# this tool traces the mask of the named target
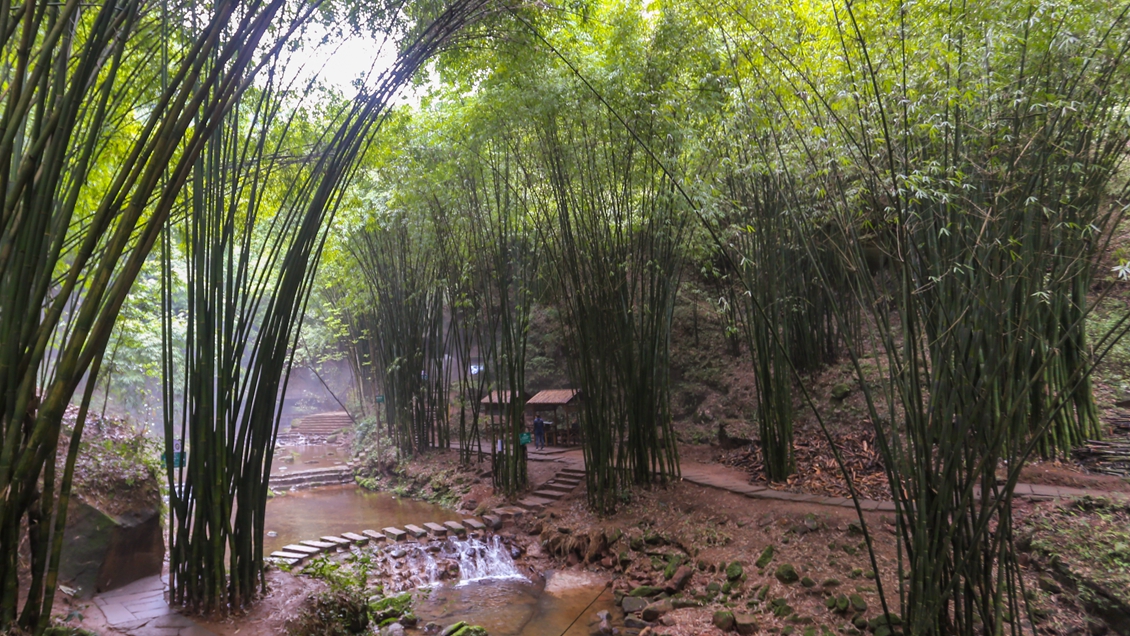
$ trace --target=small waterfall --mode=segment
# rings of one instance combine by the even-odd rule
[[[485,580],[527,580],[516,567],[507,548],[497,536],[492,536],[488,543],[474,538],[464,540],[452,539],[450,542],[453,553],[451,557],[457,559],[460,571],[460,585]]]

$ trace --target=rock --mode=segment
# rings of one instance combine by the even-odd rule
[[[726,566],[726,576],[729,581],[740,580],[744,572],[741,562],[735,561]]]
[[[611,636],[614,631],[609,620],[602,620],[590,627],[590,634],[594,636]]]
[[[716,582],[712,582],[707,585],[706,590],[709,593],[714,594],[718,593],[721,589],[721,585]]]
[[[606,569],[611,569],[614,567],[615,563],[612,557],[605,557],[600,560],[600,566]]]
[[[694,574],[694,570],[689,567],[684,565],[677,569],[665,588],[665,591],[669,594],[673,594],[683,590]]]
[[[608,549],[608,542],[602,529],[596,528],[589,533],[588,546],[585,555],[585,561],[589,563],[593,563],[599,560],[600,555]]]
[[[739,613],[734,616],[735,623],[734,626],[737,632],[743,636],[747,636],[759,632],[759,626],[755,619],[752,615]]]
[[[394,622],[386,627],[383,632],[382,632],[384,636],[407,636],[404,628],[399,622]]]
[[[623,532],[618,528],[616,528],[605,532],[605,541],[608,546],[612,546],[622,538]]]
[[[814,580],[807,576],[805,576],[800,581],[802,586],[806,588],[810,588],[815,587],[816,583]]]
[[[442,626],[437,623],[433,622],[428,622],[424,627],[424,632],[428,634],[434,634],[439,633],[442,628]]]
[[[762,552],[755,564],[758,568],[764,568],[770,563],[774,555],[775,549],[774,545],[768,545]]]
[[[867,609],[867,604],[861,596],[857,594],[852,594],[849,596],[849,600],[853,609],[858,612],[865,612]]]
[[[665,599],[647,605],[641,612],[641,618],[646,621],[653,622],[665,614],[674,610],[671,600]]]
[[[676,623],[675,619],[669,615],[665,615],[659,618],[659,623],[665,626],[674,626]]]
[[[643,542],[649,545],[657,546],[665,544],[665,540],[659,534],[654,531],[649,531],[644,534],[643,538]]]
[[[611,613],[607,610],[601,610],[595,615],[598,621],[603,620],[611,620]]]
[[[618,562],[621,568],[627,569],[631,564],[631,557],[628,551],[624,550],[619,553],[618,558]]]
[[[650,623],[630,615],[625,618],[624,623],[626,628],[644,628],[649,627]]]
[[[786,585],[794,583],[799,580],[799,576],[794,567],[790,564],[785,563],[779,566],[774,574],[777,580]]]
[[[625,613],[634,613],[642,610],[649,604],[645,599],[631,596],[625,596],[621,602],[621,607]]]
[[[632,590],[628,595],[632,597],[648,597],[655,596],[662,592],[662,588],[648,585],[642,585]]]
[[[828,578],[823,581],[822,586],[825,588],[831,588],[840,586],[841,584],[840,580],[833,578]]]
[[[837,400],[842,400],[851,394],[851,389],[849,385],[845,383],[838,383],[832,387],[831,392],[832,397]]]
[[[681,598],[673,598],[671,601],[673,608],[677,610],[692,607],[701,607],[702,603],[693,599]]]
[[[78,596],[82,597],[115,589],[142,578],[161,574],[165,549],[156,483],[153,485],[153,496],[113,515],[72,496],[68,509],[63,551],[59,571],[59,580],[78,590]]]
[[[729,631],[734,627],[735,621],[734,614],[728,610],[721,610],[714,612],[712,619],[713,625],[724,632]]]

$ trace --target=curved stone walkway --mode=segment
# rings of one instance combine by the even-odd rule
[[[111,591],[96,595],[93,599],[95,605],[103,614],[108,625],[118,633],[130,636],[216,636],[213,632],[197,624],[189,618],[180,614],[167,603],[165,595],[167,581],[161,576],[150,576]]]

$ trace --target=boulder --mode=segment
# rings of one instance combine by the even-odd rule
[[[112,514],[73,497],[70,501],[61,562],[59,572],[59,580],[78,590],[83,597],[118,588],[139,579],[161,574],[165,550],[159,504],[156,498],[136,504],[129,509]]]
[[[734,616],[734,626],[739,635],[746,636],[759,632],[759,626],[756,620],[752,615],[739,613]]]
[[[679,567],[666,585],[665,590],[668,594],[673,594],[683,590],[694,574],[694,569],[684,565]]]
[[[831,390],[831,397],[837,400],[842,400],[851,394],[851,387],[846,383],[838,383],[833,386]]]
[[[625,596],[621,602],[621,607],[625,613],[634,613],[642,610],[649,604],[645,599],[631,596]]]
[[[758,568],[763,568],[767,566],[773,558],[775,550],[774,545],[768,545],[762,552],[755,564]]]
[[[794,583],[798,581],[800,577],[792,564],[786,564],[779,565],[775,573],[777,580],[786,585]]]
[[[734,615],[731,611],[725,610],[720,610],[713,613],[712,622],[715,627],[724,632],[730,631],[734,627],[735,621]]]
[[[649,597],[658,595],[663,591],[662,588],[648,585],[642,585],[632,590],[628,595],[632,597]]]
[[[653,622],[657,620],[662,616],[674,610],[671,600],[664,599],[647,605],[641,612],[641,618],[646,621]]]
[[[741,579],[744,572],[741,562],[734,561],[726,567],[726,576],[729,581],[735,581]]]

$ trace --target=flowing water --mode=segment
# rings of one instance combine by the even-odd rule
[[[427,588],[414,609],[422,624],[434,622],[444,626],[460,620],[484,626],[492,636],[587,636],[590,617],[600,610],[614,610],[614,600],[604,581],[586,574],[567,571],[549,573],[545,578],[523,570],[511,559],[510,549],[495,535],[484,540],[451,538],[427,543],[405,543],[380,547],[387,563],[397,551],[397,568],[412,573],[402,583]],[[326,535],[435,521],[458,520],[460,516],[439,506],[361,490],[354,485],[297,491],[267,502],[267,530],[277,535],[265,538],[268,553],[290,543]]]

